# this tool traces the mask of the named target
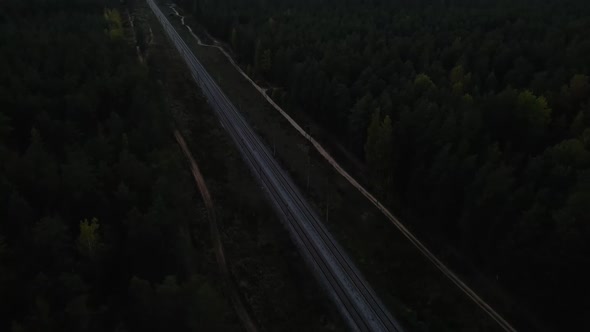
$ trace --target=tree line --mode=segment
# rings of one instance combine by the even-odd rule
[[[195,15],[211,34],[226,41],[249,74],[280,88],[272,89],[272,97],[287,108],[304,110],[367,163],[374,191],[424,235],[437,234],[462,251],[472,263],[525,301],[537,315],[557,329],[588,327],[581,310],[589,305],[587,298],[578,295],[588,293],[590,239],[590,61],[590,7],[586,1],[486,1],[477,1],[281,0],[277,1],[207,0],[184,0],[179,2]]]
[[[237,323],[212,274],[216,267],[210,256],[206,218],[194,205],[199,199],[184,160],[172,137],[172,130],[161,92],[150,66],[139,63],[135,49],[128,38],[119,1],[89,0],[8,0],[0,5],[0,202],[0,331],[109,331],[200,330],[207,331],[237,329]],[[191,233],[193,220],[204,226]]]

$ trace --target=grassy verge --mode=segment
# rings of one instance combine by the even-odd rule
[[[267,103],[245,78],[241,76],[217,49],[199,46],[177,18],[169,18],[210,73],[270,147],[276,149],[276,157],[289,172],[324,217],[328,227],[346,249],[395,315],[401,319],[411,330],[462,331],[483,331],[498,330],[497,325],[425,259],[378,210],[327,165],[320,156],[311,151],[306,141],[274,110]],[[171,12],[166,6],[160,6],[166,14]],[[305,119],[301,114],[294,113],[294,118]],[[195,24],[187,14],[186,23]],[[303,125],[308,127],[311,123]]]
[[[343,329],[342,323],[329,305],[313,278],[308,277],[307,270],[285,231],[267,203],[260,189],[254,181],[233,144],[206,103],[179,56],[166,40],[160,25],[147,7],[141,4],[138,9],[154,33],[154,42],[151,48],[149,61],[157,70],[154,74],[161,82],[167,98],[167,107],[173,112],[174,117],[203,173],[213,197],[231,272],[261,329],[271,331],[330,331]]]

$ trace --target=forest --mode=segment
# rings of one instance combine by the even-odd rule
[[[413,229],[433,243],[442,241],[459,250],[468,261],[520,299],[551,330],[587,330],[590,326],[583,314],[588,303],[590,271],[590,66],[590,6],[587,1],[493,0],[468,1],[342,0],[182,0],[178,2],[193,14],[211,35],[226,42],[247,72],[270,86],[272,97],[288,109],[304,111],[366,163],[372,188]]]
[[[209,256],[207,221],[194,238],[189,221],[206,220],[206,216],[194,204],[199,198],[184,158],[173,139],[171,119],[165,110],[161,92],[150,65],[138,61],[132,33],[124,23],[126,10],[120,1],[90,0],[8,0],[0,6],[0,331],[224,331],[240,328],[212,273],[217,268]]]

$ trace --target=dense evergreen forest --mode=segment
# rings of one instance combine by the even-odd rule
[[[131,32],[123,23],[125,9],[119,1],[89,0],[13,0],[1,2],[0,8],[0,331],[213,331],[239,328],[231,310],[212,279],[210,271],[217,267],[205,257],[207,250],[191,250],[195,246],[201,249],[209,240],[206,225],[196,240],[188,232],[190,220],[206,220],[194,204],[199,199],[184,159],[173,139],[171,121],[164,109],[160,91],[149,67],[138,60]]]
[[[590,306],[588,300],[590,273],[590,96],[590,6],[587,1],[493,1],[278,0],[274,1],[214,0],[184,0],[179,3],[194,14],[213,36],[225,40],[249,73],[275,87],[271,96],[289,108],[305,111],[367,163],[374,190],[419,233],[434,238],[442,238],[465,255],[467,259],[530,306],[539,318],[557,330],[584,330],[590,328],[583,311]]]

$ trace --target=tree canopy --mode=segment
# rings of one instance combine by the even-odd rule
[[[162,94],[149,66],[140,63],[128,29],[122,21],[122,4],[118,1],[90,0],[11,0],[2,2],[0,15],[0,142],[0,331],[164,331],[224,330],[237,328],[229,306],[212,280],[205,277],[212,269],[204,264],[196,271],[187,263],[186,238],[181,232],[188,220],[199,220],[204,218],[192,204],[197,196],[184,160],[172,138],[171,120],[164,107]]]

